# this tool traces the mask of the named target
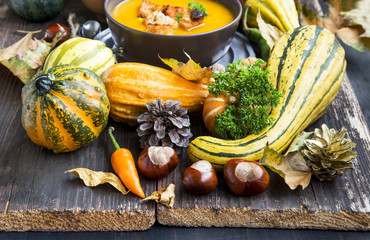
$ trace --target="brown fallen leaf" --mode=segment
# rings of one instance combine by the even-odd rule
[[[285,157],[272,149],[267,145],[265,146],[263,157],[260,161],[260,165],[261,164],[269,168],[273,171],[279,174],[284,179],[286,183],[292,190],[296,189],[298,185],[301,185],[304,190],[309,184],[311,179],[312,173],[310,168],[306,164],[301,154],[294,152],[290,153]]]
[[[43,66],[44,62],[50,51],[60,39],[62,35],[57,35],[52,43],[48,43],[43,40],[32,39],[33,34],[41,31],[34,32],[30,32],[24,37],[20,40],[14,44],[4,49],[0,49],[0,62],[6,67],[25,84],[27,84],[37,72]]]
[[[173,72],[177,73],[178,74],[184,78],[191,81],[198,81],[203,80],[201,81],[206,82],[208,81],[204,79],[210,79],[213,74],[212,70],[206,67],[202,67],[198,64],[193,61],[189,55],[185,52],[184,51],[185,54],[189,59],[187,63],[179,62],[178,60],[171,58],[163,58],[159,57],[163,63],[164,62],[167,65],[172,68]]]
[[[329,0],[324,2],[328,5],[328,11],[324,16],[319,8],[318,0],[311,0],[316,3],[314,5],[317,7],[311,7],[302,0],[301,13],[301,23],[307,25],[315,25],[327,28],[346,44],[359,51],[370,51],[370,5],[368,0]]]
[[[276,41],[284,34],[281,30],[274,26],[270,24],[265,22],[262,17],[259,10],[258,11],[256,19],[256,20],[258,24],[258,28],[262,36],[266,41],[270,48],[271,50],[275,44]]]
[[[142,201],[146,201],[153,200],[157,202],[157,203],[161,203],[169,208],[172,208],[174,204],[175,195],[174,190],[175,192],[175,185],[171,183],[166,189],[163,188],[158,191],[153,192],[151,195],[141,200]]]
[[[95,171],[85,168],[76,168],[67,171],[64,173],[72,173],[75,175],[80,177],[83,181],[85,185],[90,187],[94,187],[98,185],[108,183],[110,184],[123,194],[125,195],[129,192],[123,185],[120,179],[114,174],[109,172]]]

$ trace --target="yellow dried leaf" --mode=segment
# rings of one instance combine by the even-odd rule
[[[303,157],[300,153],[296,152],[292,153],[290,153],[285,157],[284,157],[280,163],[277,168],[281,170],[284,174],[284,179],[287,184],[292,190],[297,188],[298,185],[301,185],[303,190],[304,189],[309,185],[311,179],[312,173],[305,163],[305,161]]]
[[[54,39],[52,43],[48,43],[43,40],[32,39],[32,35],[38,31],[34,32],[30,32],[24,37],[20,40],[14,44],[4,49],[0,49],[0,62],[6,67],[25,84],[27,84],[42,66],[52,47],[54,47],[57,42],[62,36],[62,34],[57,35]]]
[[[301,185],[303,190],[307,187],[310,182],[312,174],[309,167],[307,166],[303,157],[300,153],[294,152],[290,153],[285,157],[272,149],[267,145],[265,146],[263,157],[260,161],[260,165],[261,164],[269,168],[273,171],[277,173],[282,177],[283,177],[286,183],[292,190],[297,188],[298,185]]]
[[[178,74],[184,78],[188,80],[195,81],[199,81],[203,79],[210,79],[213,74],[212,70],[206,67],[201,68],[200,64],[195,63],[188,54],[184,52],[189,59],[190,60],[186,63],[180,62],[178,60],[171,58],[163,58],[159,57],[165,64],[172,68],[173,72],[177,73]],[[202,80],[206,83],[207,81]]]
[[[272,25],[265,22],[262,17],[259,10],[258,11],[256,19],[256,20],[258,24],[258,28],[262,36],[266,41],[270,48],[271,50],[275,44],[275,43],[283,34],[283,32],[276,27]]]
[[[80,177],[83,181],[85,185],[90,187],[94,187],[98,185],[108,183],[110,184],[123,194],[125,195],[129,192],[123,185],[120,179],[114,174],[109,172],[95,171],[85,168],[74,168],[76,169],[72,169],[65,172],[66,173],[68,172]]]
[[[166,206],[169,208],[172,208],[174,204],[175,194],[175,185],[171,183],[166,189],[163,188],[158,191],[153,192],[150,196],[147,197],[140,201],[146,201],[153,200]]]

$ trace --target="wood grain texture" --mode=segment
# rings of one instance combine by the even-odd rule
[[[348,78],[343,81],[339,94],[324,116],[311,126],[310,130],[324,123],[338,129],[342,126],[346,126],[350,136],[357,144],[358,156],[355,163],[355,171],[347,171],[344,176],[331,182],[323,182],[313,179],[309,187],[303,191],[299,189],[293,191],[289,189],[281,178],[270,171],[271,185],[265,193],[252,197],[235,197],[230,192],[219,174],[219,185],[216,191],[206,196],[191,195],[184,190],[181,181],[182,172],[191,163],[185,151],[181,156],[178,168],[167,177],[157,182],[141,178],[144,191],[148,195],[158,189],[167,187],[171,183],[176,183],[176,196],[174,209],[169,209],[160,204],[156,205],[152,202],[141,203],[139,198],[131,194],[124,196],[108,184],[92,188],[85,187],[80,179],[73,175],[63,173],[68,169],[83,167],[101,171],[112,171],[109,161],[113,149],[105,131],[93,144],[71,153],[54,155],[51,151],[39,147],[30,141],[21,125],[21,96],[22,83],[0,64],[0,212],[0,230],[11,231],[96,231],[119,230],[144,230],[153,225],[156,219],[162,224],[176,226],[225,226],[246,227],[330,229],[347,230],[370,230],[369,177],[369,163],[370,135]],[[50,23],[58,21],[67,25],[67,17],[71,9],[78,14],[80,22],[92,16],[82,5],[80,1],[69,1],[69,5],[57,18],[46,23],[31,23],[18,17],[9,11],[5,11],[5,18],[0,18],[1,33],[0,48],[7,47],[24,36],[14,29],[31,30],[42,29]],[[116,127],[115,135],[121,147],[130,148],[136,160],[141,151],[134,127],[110,121],[109,125]],[[192,132],[196,136],[208,134],[200,116],[191,116]]]
[[[340,129],[344,125],[348,130],[349,137],[357,143],[358,156],[354,163],[354,171],[346,171],[344,175],[330,182],[321,182],[314,177],[309,185],[304,191],[300,188],[292,191],[277,174],[270,171],[270,185],[267,191],[259,195],[251,197],[239,197],[233,196],[224,183],[222,174],[218,175],[220,181],[216,191],[206,196],[197,196],[187,193],[183,188],[181,180],[181,171],[191,164],[185,152],[182,156],[181,166],[168,178],[159,181],[158,188],[166,186],[171,182],[176,185],[176,197],[173,210],[159,205],[157,209],[157,220],[162,224],[176,226],[203,226],[208,227],[215,226],[269,228],[299,228],[322,229],[351,230],[370,230],[370,217],[369,158],[370,138],[369,131],[348,78],[345,76],[338,94],[325,115],[307,129],[312,130],[316,127],[320,127],[322,123],[326,123],[330,128]],[[195,136],[208,134],[204,129],[202,118],[192,119],[192,124]]]
[[[150,228],[155,222],[155,206],[153,202],[140,203],[140,198],[131,193],[123,195],[108,184],[103,185],[93,188],[86,187],[81,180],[72,174],[63,172],[72,168],[83,167],[98,171],[104,171],[113,172],[110,162],[110,157],[114,150],[105,129],[97,140],[88,146],[73,152],[64,154],[55,154],[51,151],[36,145],[29,139],[21,124],[21,90],[23,86],[22,82],[12,75],[4,66],[0,64],[0,167],[0,229],[8,231],[24,231],[28,230],[47,231],[95,231],[118,230],[142,230]],[[14,31],[18,29],[29,30],[43,29],[52,22],[60,22],[68,25],[67,20],[70,9],[74,9],[78,13],[78,21],[83,21],[80,16],[90,16],[80,1],[69,1],[69,5],[57,18],[45,23],[31,23],[13,14],[10,10],[6,11],[6,18],[0,20],[1,31],[0,48],[4,48],[21,39],[24,35]],[[120,146],[132,150],[134,158],[137,159],[140,150],[135,129],[125,125],[109,122],[116,129],[114,133]],[[156,190],[156,182],[140,179],[146,196]],[[42,33],[35,36],[41,38]]]

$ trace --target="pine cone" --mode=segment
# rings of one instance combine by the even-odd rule
[[[187,114],[187,109],[178,107],[182,104],[178,101],[167,100],[162,106],[162,100],[157,99],[152,103],[147,103],[146,108],[147,106],[148,111],[140,115],[137,120],[141,124],[137,129],[137,133],[140,138],[141,147],[145,148],[149,146],[164,146],[173,147],[177,152],[181,151],[181,148],[189,146],[189,139],[193,136],[189,128],[190,124],[189,116]]]
[[[351,150],[357,145],[348,138],[345,138],[347,131],[344,127],[338,132],[334,129],[329,129],[324,123],[321,129],[315,129],[314,135],[312,138],[305,140],[305,147],[300,150],[307,163],[312,169],[314,175],[322,181],[325,180],[332,180],[335,176],[343,174],[346,169],[352,169],[352,164],[351,160],[357,156],[357,152]]]

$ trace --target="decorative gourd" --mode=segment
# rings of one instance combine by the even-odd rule
[[[208,95],[204,103],[203,112],[202,117],[203,115],[203,120],[207,129],[211,134],[211,135],[216,137],[220,137],[218,133],[216,132],[215,127],[216,129],[215,118],[216,114],[221,114],[225,109],[225,108],[229,103],[229,97],[227,97],[223,94],[217,97],[212,94],[208,94]]]
[[[28,135],[34,143],[52,150],[56,153],[73,151],[90,143],[95,140],[107,124],[110,106],[104,85],[96,74],[90,70],[69,65],[61,65],[42,72],[38,74],[26,85],[22,88],[22,124]]]
[[[229,159],[238,158],[249,160],[258,160],[262,158],[264,148],[268,142],[270,147],[279,153],[283,152],[297,135],[313,122],[323,115],[337,93],[345,72],[346,66],[343,49],[332,33],[327,30],[314,26],[304,26],[285,34],[277,41],[269,58],[267,67],[271,72],[270,76],[273,83],[277,84],[277,89],[283,94],[280,104],[272,110],[271,117],[276,119],[275,123],[257,135],[250,135],[243,139],[237,140],[226,140],[205,136],[198,137],[189,144],[188,155],[192,161],[206,160],[212,163],[219,171]]]
[[[207,129],[211,134],[212,136],[216,137],[220,137],[216,130],[214,129],[216,128],[215,119],[216,114],[221,114],[225,109],[228,104],[232,104],[236,101],[235,97],[228,96],[228,97],[223,94],[217,97],[212,94],[208,94],[208,95],[204,103],[202,116],[204,122]],[[251,57],[246,59],[242,59],[242,64],[247,65],[254,64],[257,60],[257,58],[253,57]],[[266,69],[266,64],[262,64],[263,69]]]
[[[105,45],[102,41],[88,39],[86,38],[71,38],[56,48],[50,53],[45,61],[43,69],[46,70],[56,66],[66,64],[70,64],[75,66],[89,69],[95,72],[98,76],[109,67],[113,65],[115,61],[112,50]]]
[[[297,9],[296,11],[294,0],[246,0],[245,7],[249,7],[247,17],[248,27],[258,28],[258,24],[256,20],[257,14],[259,10],[261,15],[261,16],[265,22],[269,23],[278,28],[283,32],[289,31],[300,26],[299,23]]]
[[[33,21],[45,21],[50,19],[54,17],[63,9],[65,4],[65,0],[7,0],[7,3],[10,9],[11,9],[18,15],[28,20]]]
[[[162,99],[164,103],[166,100],[181,101],[181,107],[187,108],[189,112],[201,111],[205,100],[208,93],[207,86],[202,84],[189,81],[174,73],[166,69],[161,68],[139,63],[133,63],[127,62],[113,65],[104,72],[101,76],[102,81],[104,82],[111,105],[111,110],[110,115],[113,120],[133,124],[137,124],[136,120],[139,115],[147,111],[146,104],[149,102],[154,102],[155,99]]]

